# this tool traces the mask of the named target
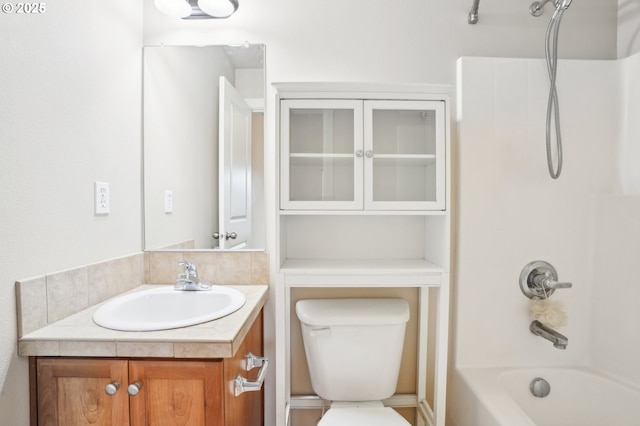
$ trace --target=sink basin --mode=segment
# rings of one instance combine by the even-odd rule
[[[211,290],[205,291],[180,291],[174,290],[173,286],[157,286],[160,287],[126,294],[115,298],[105,303],[96,310],[93,316],[94,323],[106,328],[124,331],[146,331],[170,329],[189,326],[214,320],[230,314],[241,308],[245,304],[246,299],[243,293],[235,289],[222,286],[213,286]]]

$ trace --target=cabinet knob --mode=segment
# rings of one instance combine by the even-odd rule
[[[128,386],[127,391],[130,396],[134,396],[138,394],[142,385],[143,384],[139,381],[136,381]]]
[[[361,158],[363,157],[363,150],[360,149],[355,152],[356,157]]]
[[[120,386],[120,383],[117,381],[113,381],[115,382],[110,383],[105,386],[105,393],[110,396],[115,395],[115,394]]]
[[[365,156],[368,158],[372,158],[373,156],[373,150],[368,150],[365,152]]]
[[[236,239],[237,237],[237,233],[235,232],[228,232],[226,233],[225,234],[225,239],[227,240],[232,239]]]
[[[219,239],[223,236],[218,232],[214,232],[212,236],[215,239]]]

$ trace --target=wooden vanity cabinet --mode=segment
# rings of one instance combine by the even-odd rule
[[[32,382],[32,411],[31,426],[79,426],[84,425],[107,426],[158,426],[169,425],[210,426],[259,426],[263,424],[263,392],[245,392],[236,397],[234,393],[234,381],[238,374],[251,380],[255,379],[258,369],[247,372],[245,357],[247,353],[262,355],[262,317],[259,316],[233,358],[198,360],[182,359],[115,359],[44,357],[30,358],[33,373]],[[139,392],[133,396],[128,393],[128,385],[139,383]],[[106,394],[107,385],[112,385],[113,395]]]

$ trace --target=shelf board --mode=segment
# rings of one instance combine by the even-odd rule
[[[388,165],[398,167],[400,168],[404,166],[427,166],[436,164],[436,159],[434,155],[421,155],[399,154],[377,154],[373,156],[374,165]]]
[[[332,166],[354,167],[354,154],[332,154],[296,153],[294,154],[290,154],[290,166],[313,166],[320,167],[324,165],[328,162]]]
[[[447,210],[280,210],[279,212],[280,216],[360,216],[443,216],[447,214]]]
[[[318,158],[322,159],[331,158],[353,158],[355,154],[347,153],[291,153],[289,156],[292,158]]]
[[[406,274],[440,274],[446,272],[445,268],[424,259],[286,259],[281,266],[281,272],[288,273],[313,274]]]

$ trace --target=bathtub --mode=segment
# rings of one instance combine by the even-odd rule
[[[455,371],[451,379],[448,415],[448,425],[461,426],[640,426],[640,390],[620,383],[594,370],[586,368],[466,368]],[[544,398],[534,397],[529,388],[530,382],[540,376],[550,384],[550,393]]]

